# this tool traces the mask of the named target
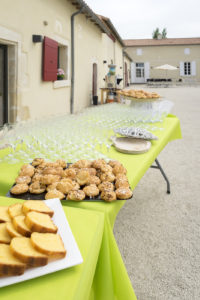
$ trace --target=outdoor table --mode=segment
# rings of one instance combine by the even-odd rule
[[[99,300],[106,299],[110,300],[114,299],[123,300],[136,299],[129,279],[119,251],[112,231],[117,214],[126,201],[122,200],[118,200],[112,203],[100,202],[85,202],[61,201],[64,207],[68,207],[82,208],[86,213],[91,210],[95,213],[98,211],[103,213],[104,217],[104,228],[101,246],[97,265],[94,276],[90,294],[90,298],[84,298],[90,300],[95,299]],[[128,173],[127,174],[132,189],[134,189],[137,184],[142,177],[155,160],[159,154],[169,141],[176,139],[181,138],[181,133],[179,119],[172,115],[169,115],[164,121],[162,125],[164,130],[155,132],[159,139],[155,141],[152,141],[152,148],[146,153],[138,155],[123,154],[116,151],[114,148],[110,150],[109,156],[120,161],[127,169]],[[0,164],[0,193],[5,196],[12,185],[17,175],[20,165],[21,164],[14,165]],[[7,150],[2,150],[0,154],[2,154]],[[76,298],[77,300],[83,298]]]
[[[101,104],[104,104],[104,93],[106,93],[106,101],[107,99],[108,93],[112,91],[112,92],[116,92],[122,90],[119,88],[100,88],[101,92]],[[118,93],[116,93],[117,97],[117,102],[120,102],[120,97]]]

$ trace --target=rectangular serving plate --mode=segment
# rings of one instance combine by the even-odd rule
[[[50,209],[51,208],[54,212],[53,221],[58,228],[58,233],[61,237],[63,241],[67,254],[65,258],[50,262],[45,266],[32,268],[25,271],[24,275],[16,276],[12,276],[3,278],[0,278],[0,287],[2,287],[10,285],[28,280],[61,270],[69,268],[73,266],[81,264],[83,261],[80,251],[74,237],[59,199],[52,199],[44,201]]]
[[[45,198],[45,194],[47,193],[36,194],[32,194],[28,192],[24,193],[25,194],[15,195],[11,194],[10,190],[6,195],[6,197],[13,198],[15,198],[25,200],[44,200]],[[66,199],[63,199],[63,201],[81,202],[83,201],[92,202],[106,202],[98,197],[100,196],[96,196],[96,197],[89,199],[91,198],[85,198],[84,200],[80,201],[74,201]],[[128,199],[124,199],[124,201],[133,199],[133,195],[132,197]],[[120,201],[123,199],[118,199],[115,201]]]

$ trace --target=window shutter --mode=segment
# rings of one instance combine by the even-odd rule
[[[193,61],[191,63],[191,74],[192,76],[196,76],[196,63],[197,62]]]
[[[55,41],[47,37],[44,37],[43,46],[43,80],[46,81],[53,81],[57,80],[57,68],[58,50],[58,43]]]
[[[184,76],[184,62],[181,61],[180,64],[180,76]]]
[[[150,76],[150,66],[149,62],[145,62],[145,80],[146,82],[148,78],[149,80]]]
[[[133,61],[131,64],[131,83],[134,83],[135,82],[135,78],[136,72],[135,64]]]

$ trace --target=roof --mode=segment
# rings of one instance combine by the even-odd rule
[[[197,37],[193,38],[174,38],[156,39],[130,39],[124,40],[124,43],[126,47],[143,46],[158,46],[177,45],[200,45],[200,37]]]
[[[83,6],[83,9],[81,13],[85,15],[87,19],[88,19],[96,25],[97,25],[102,32],[105,33],[109,34],[110,32],[105,25],[92,10],[83,0],[67,0],[73,5],[77,8],[77,10],[81,9]]]
[[[114,36],[120,43],[124,48],[124,45],[125,47],[124,42],[117,31],[110,19],[107,17],[100,15],[97,14],[98,18],[102,21],[109,31],[110,31],[111,35],[115,35]]]

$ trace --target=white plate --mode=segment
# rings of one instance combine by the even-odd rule
[[[132,138],[122,137],[118,138],[114,137],[110,137],[113,142],[113,144],[118,151],[123,153],[132,154],[141,154],[147,152],[151,147],[151,142],[150,142],[146,140]]]
[[[2,278],[0,280],[0,287],[8,286],[9,285],[24,281],[58,271],[64,269],[83,263],[83,259],[80,252],[72,232],[67,220],[61,204],[59,199],[51,199],[43,201],[47,204],[47,206],[54,210],[54,214],[53,218],[52,218],[55,224],[58,228],[58,232],[62,238],[66,251],[67,249],[67,254],[65,258],[54,261],[49,263],[45,266],[32,268],[25,271],[24,275],[17,276],[13,276]]]

